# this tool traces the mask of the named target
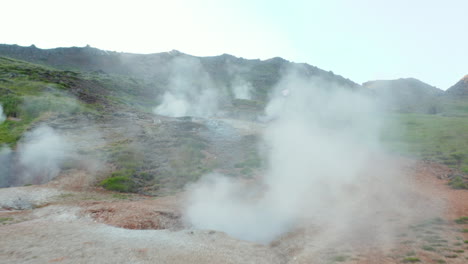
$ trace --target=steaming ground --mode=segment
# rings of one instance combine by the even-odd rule
[[[342,221],[349,222],[350,219],[336,218],[330,220],[327,229],[312,225],[302,227],[289,232],[267,244],[259,244],[236,239],[224,233],[210,230],[197,230],[169,222],[159,230],[135,230],[115,227],[139,228],[147,223],[149,215],[156,219],[157,212],[178,214],[182,210],[184,198],[180,196],[171,196],[157,199],[135,194],[120,198],[114,193],[96,189],[71,191],[63,185],[65,181],[72,181],[78,174],[55,180],[46,185],[0,189],[0,218],[2,222],[0,226],[0,262],[7,263],[181,263],[400,263],[409,256],[416,256],[424,263],[437,263],[440,258],[448,263],[465,263],[467,254],[459,251],[465,248],[462,241],[468,239],[466,234],[459,231],[467,226],[454,224],[453,219],[468,215],[468,205],[464,202],[468,197],[467,191],[450,189],[442,178],[451,171],[442,165],[383,157],[374,161],[369,166],[369,173],[377,172],[383,163],[394,162],[399,164],[410,185],[409,195],[405,200],[419,214],[419,218],[405,219],[404,215],[393,215],[383,208],[380,212],[376,212],[374,221],[362,223],[361,230],[358,223],[348,230],[332,227]],[[394,239],[385,243],[368,230],[380,231],[384,226],[397,232]],[[431,210],[420,208],[421,203],[430,204]],[[361,216],[357,213],[351,216],[359,223]],[[239,216],[231,221],[240,220]]]

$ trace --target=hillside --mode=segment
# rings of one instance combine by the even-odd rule
[[[215,169],[237,176],[251,177],[260,166],[255,147],[257,137],[253,133],[238,131],[229,122],[202,118],[206,112],[219,118],[233,117],[239,119],[255,120],[262,112],[270,93],[283,73],[293,67],[302,76],[322,78],[331,84],[354,88],[358,85],[341,77],[308,65],[298,65],[279,58],[263,61],[242,59],[227,55],[199,58],[177,52],[144,55],[108,52],[88,47],[82,48],[61,48],[48,50],[12,45],[0,45],[0,54],[9,57],[0,57],[0,100],[7,119],[0,127],[0,143],[5,144],[3,161],[21,159],[18,150],[28,139],[28,135],[45,125],[77,143],[72,157],[65,164],[59,163],[56,169],[59,173],[46,172],[38,179],[13,179],[17,173],[27,175],[19,161],[4,167],[0,186],[43,183],[58,175],[70,173],[83,173],[95,176],[88,180],[91,185],[110,177],[111,181],[101,183],[108,188],[123,191],[138,192],[153,195],[164,195],[180,189],[188,182],[196,181],[200,176]],[[185,118],[183,114],[176,117],[154,115],[155,106],[164,102],[169,86],[183,88],[182,94],[191,106],[189,110],[202,115],[197,119]],[[86,168],[90,160],[96,160],[100,167],[98,172]],[[209,97],[205,99],[198,96],[207,92],[218,95],[216,102]],[[247,97],[236,95],[238,87],[247,89]],[[205,104],[214,104],[217,108],[205,110]],[[30,63],[12,58],[19,58],[35,63]],[[210,100],[205,103],[198,100]],[[193,86],[197,90],[189,90]]]
[[[34,46],[27,47],[0,44],[0,55],[67,70],[94,71],[134,77],[150,83],[156,89],[164,89],[170,75],[170,62],[177,58],[182,58],[199,60],[200,64],[213,80],[215,84],[229,88],[235,85],[236,79],[252,84],[254,93],[252,99],[264,101],[268,92],[276,83],[284,71],[291,67],[296,67],[305,76],[316,76],[341,86],[358,87],[356,83],[342,77],[307,64],[298,64],[287,61],[281,58],[274,58],[262,61],[239,58],[227,54],[211,57],[196,57],[175,51],[151,54],[136,54],[105,51],[90,47],[81,47],[46,49],[39,49]]]
[[[465,75],[462,79],[448,89],[447,89],[446,93],[451,96],[468,96],[468,75]]]
[[[234,175],[249,177],[255,174],[261,163],[254,147],[258,138],[254,133],[236,131],[232,124],[219,120],[165,117],[154,114],[155,108],[165,98],[168,87],[181,84],[215,90],[220,98],[218,108],[210,111],[218,118],[230,118],[254,121],[262,114],[267,101],[279,79],[293,67],[300,75],[311,78],[319,77],[323,86],[328,89],[339,86],[365,91],[357,84],[341,77],[308,65],[292,63],[280,58],[274,58],[266,61],[241,59],[230,55],[199,58],[177,52],[142,55],[102,51],[94,48],[60,48],[48,50],[12,45],[0,45],[0,54],[9,55],[0,59],[0,102],[8,119],[0,127],[0,142],[14,148],[25,132],[43,124],[50,124],[56,129],[64,128],[77,136],[83,132],[79,128],[84,124],[91,124],[103,145],[97,149],[79,150],[100,157],[101,162],[108,163],[113,169],[99,175],[99,180],[111,176],[130,179],[131,190],[156,195],[180,188],[187,182],[193,181],[208,171],[222,170]],[[390,118],[387,124],[392,124],[381,136],[392,151],[440,162],[464,171],[468,169],[468,155],[462,133],[465,128],[466,102],[444,96],[443,91],[412,78],[395,80],[366,82],[362,85],[371,91],[385,108],[398,115]],[[249,87],[249,100],[236,98],[235,89]],[[185,158],[174,162],[169,157],[178,155],[182,152],[186,153]],[[24,58],[41,64],[34,64],[14,59],[10,57]],[[115,129],[123,124],[126,132],[115,133]],[[188,102],[200,91],[188,92]],[[202,105],[209,102],[194,101],[192,105]],[[442,130],[447,124],[452,124],[450,130]],[[430,114],[426,116],[415,116],[410,113]],[[2,185],[14,184],[4,179]],[[226,152],[226,148],[234,149],[231,154]],[[396,117],[399,125],[393,125]],[[249,153],[245,158],[240,153]],[[428,136],[420,137],[421,133]]]
[[[122,191],[137,192],[154,195],[163,195],[179,189],[187,182],[194,181],[203,174],[213,169],[213,162],[206,157],[216,155],[221,167],[225,166],[237,175],[243,167],[233,168],[234,164],[242,162],[250,157],[252,136],[246,135],[223,135],[225,131],[234,130],[230,125],[221,121],[200,119],[194,122],[189,118],[173,118],[153,115],[150,108],[146,107],[147,88],[144,84],[128,77],[112,76],[102,73],[89,73],[64,71],[6,58],[0,57],[0,101],[7,119],[0,126],[0,133],[2,172],[0,179],[0,187],[44,183],[58,175],[76,174],[83,173],[90,176],[83,187],[93,185],[110,176],[125,182],[125,186],[118,185],[111,188]],[[19,149],[28,142],[30,133],[41,129],[43,125],[53,129],[54,133],[45,137],[44,145],[58,134],[67,141],[72,140],[72,153],[67,153],[67,162],[45,160],[54,163],[60,173],[53,173],[46,168],[43,176],[32,178],[26,177],[29,173],[19,161],[10,163],[21,158]],[[218,147],[219,144],[237,148],[238,152],[235,156]],[[249,155],[240,155],[245,151]]]
[[[379,98],[390,110],[409,113],[410,112],[416,112],[434,114],[440,111],[440,107],[438,104],[438,99],[444,92],[437,88],[413,78],[402,79],[392,80],[383,80],[371,81],[363,83],[363,86],[374,91]]]

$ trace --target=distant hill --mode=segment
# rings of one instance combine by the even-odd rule
[[[402,79],[390,80],[381,80],[371,81],[363,83],[363,86],[372,90],[382,102],[387,107],[391,110],[402,112],[413,112],[434,113],[438,112],[436,100],[438,97],[444,94],[442,90],[414,78],[400,78]]]
[[[468,96],[468,75],[465,75],[463,78],[454,85],[451,87],[446,91],[447,95],[452,96]]]

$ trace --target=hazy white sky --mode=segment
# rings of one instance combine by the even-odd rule
[[[154,0],[109,1],[105,0],[1,0],[2,13],[0,17],[0,43],[27,45],[34,44],[41,48],[47,48],[90,45],[101,49],[139,53],[153,53],[176,49],[196,56],[209,56],[227,53],[240,57],[265,59],[278,56],[296,62],[305,62],[336,73],[359,83],[369,80],[414,77],[442,89],[446,89],[468,73],[468,0],[330,0],[316,1],[234,0],[230,1],[216,0],[172,0],[168,1]]]

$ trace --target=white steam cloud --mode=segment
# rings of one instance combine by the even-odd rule
[[[42,125],[33,130],[24,134],[15,151],[6,145],[0,146],[0,187],[18,186],[26,184],[43,184],[55,178],[61,171],[60,167],[66,160],[70,158],[72,152],[72,148],[65,138],[57,133],[52,128]]]
[[[55,179],[58,176],[64,176],[58,182],[64,187],[81,187],[85,188],[94,181],[96,176],[106,170],[104,164],[105,160],[101,158],[99,152],[87,152],[97,145],[106,144],[99,132],[94,130],[92,126],[86,126],[86,130],[74,129],[68,133],[62,130],[56,130],[45,124],[43,124],[24,134],[14,150],[7,145],[0,145],[0,187],[21,186],[27,184],[43,184]],[[80,171],[81,178],[66,177],[66,176]]]
[[[235,99],[239,99],[252,100],[252,93],[253,89],[252,85],[246,78],[251,70],[251,68],[245,65],[241,65],[234,63],[229,59],[227,59],[225,67],[228,75],[231,80],[230,86],[232,94]]]
[[[25,134],[24,137],[19,144],[17,150],[18,154],[19,172],[15,179],[16,184],[40,184],[45,183],[56,177],[60,171],[60,166],[70,157],[72,149],[71,145],[67,142],[65,138],[57,133],[51,128],[47,126],[41,126]]]
[[[9,186],[9,180],[11,161],[11,150],[8,146],[4,145],[0,145],[0,188]]]
[[[6,117],[3,111],[3,107],[0,103],[0,124],[4,122],[6,119]]]
[[[162,98],[162,102],[153,110],[155,114],[174,117],[188,116],[207,117],[215,115],[218,109],[218,102],[219,92],[210,76],[204,69],[198,58],[186,57],[176,57],[170,64],[170,76],[168,88]]]
[[[251,100],[252,98],[251,92],[252,90],[252,85],[248,82],[242,81],[238,81],[234,83],[232,87],[234,96],[237,99],[242,99]]]
[[[269,242],[287,232],[299,227],[313,225],[323,227],[329,224],[333,226],[333,230],[350,230],[349,226],[353,224],[353,229],[366,230],[366,224],[377,221],[380,215],[376,212],[385,208],[395,214],[404,213],[410,210],[403,201],[404,188],[401,179],[397,179],[390,169],[382,167],[378,171],[368,169],[380,152],[378,141],[380,125],[376,107],[372,100],[366,96],[348,89],[337,87],[318,79],[303,79],[292,71],[280,81],[266,110],[270,122],[263,134],[263,139],[266,146],[268,167],[264,177],[255,184],[250,184],[218,174],[209,175],[189,188],[187,205],[185,216],[188,223],[197,228],[223,231],[236,238],[265,243]],[[379,230],[379,234],[389,233]]]

